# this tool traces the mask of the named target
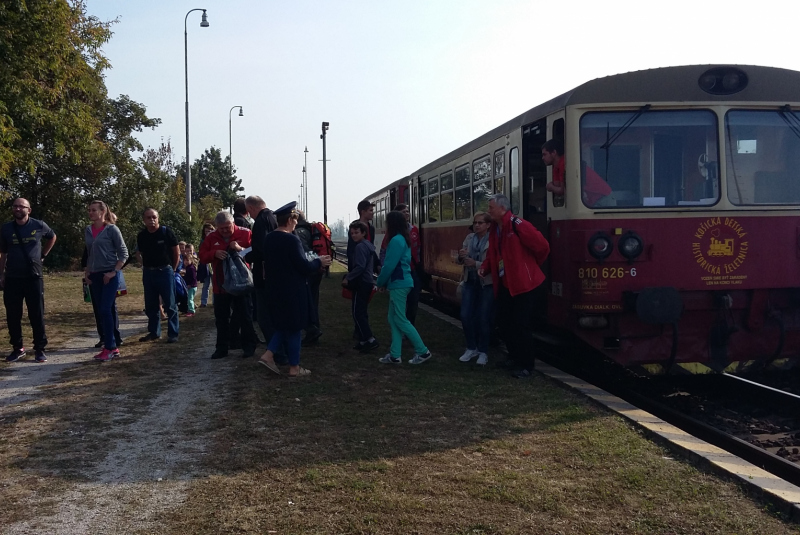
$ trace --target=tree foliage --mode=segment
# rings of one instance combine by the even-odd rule
[[[196,217],[190,219],[185,212],[185,181],[175,164],[170,141],[146,152],[134,135],[146,128],[155,128],[161,121],[147,116],[145,106],[124,95],[109,99],[102,74],[110,65],[101,48],[112,37],[111,26],[117,21],[103,22],[88,14],[84,0],[9,0],[0,2],[0,210],[9,215],[10,200],[20,195],[31,201],[34,217],[44,219],[60,236],[48,263],[65,266],[82,253],[87,204],[94,199],[103,199],[117,215],[119,227],[131,245],[142,224],[141,214],[145,207],[156,207],[164,223],[172,227],[182,240],[198,242],[203,221],[212,218],[219,208],[231,205],[241,189],[241,181],[232,176],[228,159],[223,160],[219,149],[211,147],[193,164],[193,201]]]

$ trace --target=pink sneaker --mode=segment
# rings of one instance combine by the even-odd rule
[[[192,313],[190,312],[185,314],[185,317],[189,318],[190,317],[194,317],[195,315],[195,313]]]
[[[103,362],[111,361],[114,356],[114,351],[110,351],[104,348],[102,351],[93,357],[94,359]],[[117,354],[116,356],[119,356],[119,352],[115,350]]]

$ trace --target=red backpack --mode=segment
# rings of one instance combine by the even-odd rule
[[[330,256],[333,252],[330,227],[321,222],[311,223],[311,230],[312,248],[317,255],[322,256],[326,255]]]

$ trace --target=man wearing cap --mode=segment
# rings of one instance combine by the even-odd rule
[[[223,290],[224,274],[223,261],[231,254],[236,254],[251,246],[251,231],[247,228],[236,226],[230,213],[226,211],[219,211],[214,220],[216,230],[207,235],[200,248],[199,259],[201,263],[213,263],[213,282],[215,323],[217,332],[216,349],[210,358],[217,359],[226,357],[228,353],[231,316],[232,310],[236,310],[236,317],[240,318],[242,357],[246,358],[254,355],[257,339],[248,302],[247,295],[234,296]]]
[[[25,356],[21,324],[23,299],[27,306],[29,321],[32,328],[36,362],[47,362],[44,350],[47,343],[45,330],[42,267],[42,262],[56,242],[56,235],[45,222],[29,217],[31,209],[29,201],[23,198],[17,198],[12,202],[13,221],[4,224],[0,230],[0,285],[4,290],[3,300],[5,306],[9,335],[13,350],[6,358],[6,362],[14,362]]]
[[[263,248],[263,242],[266,235],[277,228],[277,222],[274,212],[267,207],[265,202],[260,196],[249,196],[245,200],[248,213],[253,220],[251,241],[253,246],[249,256],[252,266],[256,308],[260,311],[257,317],[257,321],[264,337],[268,343],[274,331],[272,326],[266,306],[264,291],[263,266],[265,259]]]
[[[275,211],[278,227],[275,232],[269,233],[264,240],[265,266],[265,287],[269,312],[276,330],[268,344],[268,348],[259,362],[275,373],[281,373],[274,360],[275,353],[285,346],[289,362],[289,377],[309,376],[309,370],[300,367],[300,351],[302,330],[308,326],[311,297],[308,285],[308,276],[331,263],[331,256],[323,256],[310,260],[306,257],[299,239],[293,232],[297,224],[299,214],[296,210],[296,202],[292,202]]]

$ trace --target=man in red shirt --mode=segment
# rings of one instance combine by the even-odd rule
[[[510,210],[510,201],[505,195],[495,194],[489,199],[488,212],[492,220],[489,232],[489,246],[487,256],[477,273],[482,278],[487,272],[492,274],[497,310],[497,322],[509,353],[509,358],[519,367],[511,373],[516,378],[529,378],[534,370],[533,340],[530,322],[535,304],[534,290],[544,282],[545,276],[540,267],[549,255],[549,244],[542,234],[528,222],[513,215]]]
[[[552,166],[552,181],[546,185],[546,190],[562,197],[565,193],[565,161],[563,144],[560,140],[550,139],[541,148],[542,159],[546,166]],[[582,200],[586,206],[593,207],[601,199],[611,194],[613,190],[604,179],[591,168],[586,165],[585,170],[585,182],[582,188]]]
[[[207,235],[200,248],[199,257],[201,263],[211,263],[213,267],[213,282],[215,323],[217,332],[216,349],[211,358],[218,359],[227,356],[229,346],[231,311],[236,310],[235,318],[239,318],[242,340],[243,358],[253,356],[257,342],[247,295],[232,296],[223,289],[224,275],[223,261],[231,254],[236,254],[251,246],[251,230],[234,225],[233,217],[229,212],[221,211],[216,216],[214,222],[216,230]]]

